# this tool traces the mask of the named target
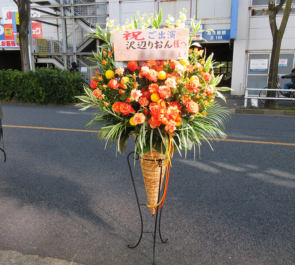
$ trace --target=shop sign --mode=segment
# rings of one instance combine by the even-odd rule
[[[208,41],[221,41],[230,40],[230,30],[228,29],[219,29],[217,30],[211,31],[207,31],[203,32],[204,34],[203,38]]]
[[[268,69],[268,59],[251,59],[250,62],[250,71],[267,71]]]
[[[279,63],[278,66],[287,67],[288,59],[279,59]]]
[[[188,50],[189,28],[176,28],[170,29],[164,28],[162,29],[153,29],[133,30],[115,31],[113,36],[114,38],[114,43],[115,61],[148,60],[157,60],[180,59],[188,59]]]

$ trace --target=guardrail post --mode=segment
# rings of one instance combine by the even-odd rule
[[[244,105],[245,109],[247,106],[247,102],[248,98],[247,100],[248,96],[248,88],[246,86],[245,92],[244,101]]]

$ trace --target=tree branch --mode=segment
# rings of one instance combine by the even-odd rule
[[[18,6],[18,0],[13,0],[17,6]]]
[[[278,13],[281,9],[284,4],[285,4],[286,0],[280,0],[280,2],[277,6],[276,9],[276,13]]]
[[[275,1],[271,0],[269,0],[269,5],[268,3],[269,11],[269,16],[270,26],[273,38],[275,37],[273,36],[275,36],[278,29],[277,30],[276,17],[276,8]],[[284,1],[286,0],[282,0],[280,1]]]
[[[284,13],[281,24],[279,30],[278,34],[282,36],[284,35],[284,33],[288,20],[291,10],[292,2],[292,0],[287,0],[287,2],[285,8]],[[284,1],[286,0],[281,0],[281,2]]]

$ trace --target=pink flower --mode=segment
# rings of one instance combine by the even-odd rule
[[[206,85],[205,90],[207,91],[205,92],[209,94],[209,96],[212,96],[214,92],[214,87],[211,85]]]
[[[180,64],[179,64],[175,66],[175,71],[179,73],[184,73],[186,70],[186,68]]]
[[[146,76],[149,72],[149,67],[145,66],[144,66],[142,67],[141,68],[141,72],[139,73],[143,76]]]
[[[176,89],[176,82],[174,78],[167,78],[167,81],[166,79],[165,83],[168,88],[175,90],[173,89]]]
[[[195,102],[192,100],[188,100],[186,104],[187,110],[189,112],[195,114],[199,112],[199,105]]]
[[[173,133],[175,131],[176,127],[176,122],[172,120],[169,120],[168,124],[165,126],[165,130],[170,132]]]
[[[157,79],[158,75],[158,72],[154,71],[156,70],[150,69],[146,76],[146,78],[150,80],[150,81],[157,82],[158,78]]]
[[[123,75],[124,71],[124,68],[123,67],[119,67],[115,70],[115,74],[122,75]]]
[[[142,94],[141,90],[133,89],[131,92],[131,98],[136,101],[140,100],[139,99],[142,95]]]
[[[138,103],[142,106],[147,106],[149,104],[149,100],[145,97],[141,97],[138,102],[140,102]]]
[[[164,86],[160,86],[159,89],[159,94],[161,98],[166,99],[172,96],[171,91],[169,87],[162,85]]]
[[[145,122],[146,116],[142,113],[136,113],[133,118],[134,123],[139,124],[143,124]]]

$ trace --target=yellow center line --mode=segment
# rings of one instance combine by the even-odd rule
[[[291,146],[295,146],[295,144],[293,143],[287,143],[275,142],[257,141],[244,140],[234,139],[224,139],[208,138],[208,140],[217,141],[231,142],[250,143],[259,144],[278,145]],[[81,132],[90,132],[95,133],[98,131],[92,130],[88,130],[70,129],[58,128],[40,127],[26,126],[8,125],[3,125],[3,127],[17,128],[32,129],[50,130],[61,131]]]
[[[41,127],[25,126],[8,125],[1,125],[4,127],[16,128],[33,129],[50,130],[66,131],[83,132],[98,132],[94,130],[87,130],[71,129],[57,128]]]

